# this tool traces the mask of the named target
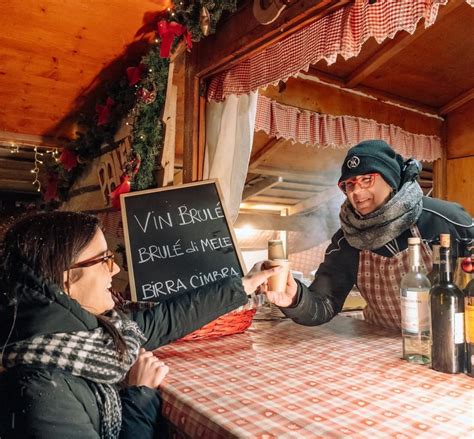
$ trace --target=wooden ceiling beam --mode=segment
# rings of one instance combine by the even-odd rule
[[[242,199],[244,201],[254,196],[258,195],[267,190],[282,182],[283,181],[282,177],[269,176],[264,178],[253,185],[249,185],[244,188]]]
[[[271,214],[262,214],[240,213],[234,225],[234,228],[242,228],[251,225],[252,228],[258,230],[269,230],[292,231],[310,230],[314,228],[315,222],[315,218],[297,217],[282,216]]]
[[[290,169],[285,169],[262,166],[258,166],[249,170],[249,173],[256,174],[272,176],[280,176],[286,181],[288,180],[292,182],[299,182],[303,184],[311,184],[315,185],[328,186],[329,181],[327,177],[318,175],[315,171],[314,173]],[[337,180],[333,183],[336,184]]]
[[[249,173],[254,168],[258,166],[272,155],[282,146],[284,139],[272,138],[250,158],[249,169]]]
[[[272,204],[253,201],[245,201],[240,204],[240,213],[250,213],[254,214],[257,213],[261,213],[277,215],[281,214],[282,209],[288,209],[292,205],[278,205]]]
[[[404,98],[364,86],[347,87],[345,82],[336,76],[328,74],[310,66],[308,72],[300,75],[303,80],[306,77],[311,77],[315,78],[324,84],[324,83],[337,86],[338,87],[349,92],[361,93],[384,103],[403,107],[407,109],[412,110],[434,116],[438,116],[439,114],[437,109],[419,102]]]
[[[2,179],[1,184],[1,191],[15,192],[37,193],[37,186],[33,185],[32,182],[28,182],[23,180],[18,180]]]
[[[234,65],[247,59],[271,45],[275,44],[306,26],[354,1],[354,0],[301,0],[289,6],[274,22],[267,25],[261,25],[255,18],[253,12],[253,1],[249,1],[225,22],[220,25],[225,28],[225,32],[219,32],[204,39],[199,44],[199,65],[197,69],[197,74],[201,79],[230,68]]]
[[[306,199],[295,205],[290,207],[288,211],[288,215],[290,216],[313,210],[336,196],[341,195],[340,187],[334,186],[334,187],[327,189],[315,194],[315,195]]]
[[[16,160],[13,158],[8,159],[2,158],[0,158],[0,169],[16,169],[20,172],[25,171],[29,172],[34,166],[34,162],[29,160]]]
[[[413,35],[406,32],[399,32],[394,38],[387,41],[382,45],[380,49],[367,60],[355,69],[345,80],[345,86],[349,88],[353,88],[362,82],[375,71],[380,67],[388,62],[392,59],[409,45],[421,37],[424,33],[430,29],[420,24]],[[452,12],[464,3],[464,0],[451,0],[448,5],[441,7],[438,16],[438,20]]]
[[[34,135],[20,133],[16,133],[4,131],[0,131],[0,144],[6,145],[10,145],[28,148],[40,147],[44,149],[55,148],[62,148],[66,142],[54,138]]]
[[[421,27],[412,35],[405,32],[397,34],[394,39],[389,40],[384,43],[378,51],[374,53],[372,57],[356,68],[344,81],[346,87],[353,88],[362,82],[375,71],[380,67],[392,59],[406,47],[421,36],[427,30],[423,27]]]
[[[453,111],[474,98],[474,88],[471,88],[471,89],[453,99],[453,100],[442,107],[439,110],[440,115],[446,115],[451,112]]]
[[[20,170],[14,167],[9,168],[0,168],[0,181],[7,180],[26,182],[32,183],[34,179],[34,174],[31,173],[30,170],[26,170],[24,169]],[[33,164],[32,162],[31,168],[33,168]]]

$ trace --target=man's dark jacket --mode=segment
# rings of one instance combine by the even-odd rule
[[[324,262],[320,265],[312,284],[308,287],[297,281],[298,285],[297,300],[293,307],[281,308],[285,315],[291,318],[297,323],[310,326],[326,323],[341,311],[345,300],[353,286],[357,283],[357,277],[359,261],[359,250],[349,245],[340,228],[332,238],[331,243],[326,251]],[[423,210],[416,224],[423,240],[429,241],[437,239],[441,233],[450,233],[452,242],[457,238],[474,238],[474,229],[473,220],[459,204],[431,198],[423,197]],[[402,251],[407,248],[408,239],[411,235],[409,228],[397,237],[395,247]],[[380,255],[388,257],[393,256],[386,246],[373,251]]]

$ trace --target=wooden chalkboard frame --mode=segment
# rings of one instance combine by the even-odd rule
[[[120,198],[122,219],[123,225],[128,272],[132,301],[137,301],[137,297],[131,248],[127,215],[126,199],[130,197],[134,197],[153,193],[180,190],[192,187],[206,185],[215,185],[216,190],[224,215],[225,220],[236,256],[241,270],[243,274],[247,274],[246,266],[239,247],[238,247],[236,237],[233,226],[229,219],[230,217],[226,203],[220,187],[218,179],[211,179],[174,186],[151,189],[124,194]]]

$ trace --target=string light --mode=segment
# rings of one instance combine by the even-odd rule
[[[46,151],[46,153],[51,154],[51,156],[55,161],[56,163],[59,162],[59,153],[57,148],[49,150]]]
[[[36,145],[34,148],[34,154],[35,152],[34,158],[35,162],[34,163],[34,167],[30,172],[35,175],[35,179],[32,183],[33,185],[37,185],[37,191],[40,192],[41,188],[41,184],[38,178],[40,169],[40,165],[42,165],[43,161],[39,159],[44,155],[44,154],[40,152],[39,153]]]
[[[19,150],[19,146],[12,142],[10,146],[10,153],[17,153],[21,152]]]

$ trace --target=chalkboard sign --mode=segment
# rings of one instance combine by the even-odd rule
[[[126,194],[121,197],[122,216],[124,227],[127,258],[132,299],[142,301],[162,301],[176,295],[228,276],[243,276],[245,268],[226,210],[217,180],[210,180],[166,188],[154,189]]]

